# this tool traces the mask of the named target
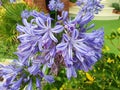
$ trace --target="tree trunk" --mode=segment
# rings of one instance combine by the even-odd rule
[[[64,4],[64,9],[62,10],[69,11],[69,0],[61,0]]]
[[[42,11],[47,12],[46,4],[46,0],[34,0],[34,2],[33,2],[35,6],[36,6]]]

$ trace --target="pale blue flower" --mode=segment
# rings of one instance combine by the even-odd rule
[[[54,80],[53,76],[49,75],[45,75],[44,78],[48,83],[53,83],[54,81]]]
[[[24,10],[21,14],[22,19],[23,18],[27,18],[30,17],[30,12],[28,10]]]
[[[59,0],[50,0],[49,5],[48,5],[50,10],[53,11],[53,10],[57,11],[61,11],[64,7],[64,4]]]
[[[42,35],[42,40],[44,41],[48,39],[49,40],[50,39],[54,41],[54,42],[58,42],[57,38],[53,35],[56,34],[57,34],[63,31],[64,27],[61,25],[56,25],[53,29],[51,26],[51,17],[50,19],[48,16],[47,21],[44,21],[42,18],[38,17],[37,19],[36,17],[36,22],[41,29],[40,30],[36,30],[37,33],[38,31],[38,34]]]
[[[18,30],[20,34],[18,37],[19,41],[20,39],[20,44],[17,49],[16,55],[18,56],[18,60],[14,60],[11,64],[6,66],[2,65],[0,65],[0,76],[4,78],[4,81],[0,88],[8,90],[19,90],[23,85],[27,86],[26,90],[32,90],[34,81],[36,83],[36,87],[37,89],[41,89],[41,80],[45,80],[49,83],[53,83],[55,78],[51,75],[47,75],[46,73],[46,69],[48,73],[53,73],[57,75],[56,72],[57,74],[62,66],[66,69],[66,73],[68,80],[72,77],[77,77],[77,71],[80,70],[88,71],[88,70],[92,69],[92,67],[101,57],[102,47],[104,43],[104,35],[103,28],[88,33],[86,31],[94,27],[94,24],[91,24],[89,27],[88,24],[94,17],[94,13],[97,13],[102,7],[99,0],[79,0],[78,4],[81,8],[80,12],[78,13],[76,17],[72,20],[68,18],[68,12],[64,11],[63,11],[61,16],[58,16],[58,21],[56,21],[53,25],[52,23],[52,19],[49,14],[46,14],[42,12],[38,12],[34,10],[30,12],[26,10],[22,12],[21,17],[22,15],[22,21],[23,25],[17,25],[17,30]],[[49,6],[50,10],[61,11],[64,7],[63,3],[59,0],[51,0],[49,4]]]

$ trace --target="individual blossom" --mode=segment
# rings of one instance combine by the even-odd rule
[[[56,34],[57,34],[63,31],[64,27],[61,25],[56,25],[53,29],[51,26],[51,18],[49,18],[48,16],[47,21],[44,21],[42,18],[38,17],[37,19],[36,17],[36,22],[40,28],[39,30],[35,30],[37,33],[38,31],[38,34],[42,35],[42,41],[54,40],[52,41],[57,42],[58,42],[57,38],[53,35]]]
[[[49,5],[48,6],[51,11],[55,10],[56,11],[60,11],[64,8],[64,4],[59,0],[50,0]]]

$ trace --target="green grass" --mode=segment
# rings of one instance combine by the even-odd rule
[[[119,20],[93,20],[91,23],[94,23],[95,25],[94,29],[97,29],[101,27],[104,27],[105,37],[106,35],[110,35],[110,34],[112,31],[117,31],[118,28],[120,28],[120,19]],[[120,54],[120,52],[117,49],[116,47],[113,46],[109,40],[105,38],[105,45],[107,45],[110,48],[110,52],[115,53],[115,54]],[[118,40],[113,40],[113,43],[116,45],[118,44]],[[119,43],[120,44],[120,43]],[[120,45],[119,45],[120,46]]]

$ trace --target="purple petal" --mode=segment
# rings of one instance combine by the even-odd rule
[[[32,81],[31,79],[26,90],[32,90]]]
[[[49,75],[45,75],[44,78],[48,83],[53,83],[54,81],[54,80],[53,76]]]
[[[14,82],[13,86],[12,84],[12,89],[14,90],[18,90],[20,87],[22,83],[23,77],[21,77],[18,81]]]
[[[47,38],[49,38],[49,35],[47,31],[43,36],[42,39],[43,42],[45,40],[46,42]]]
[[[52,30],[53,33],[59,33],[63,31],[64,27],[62,25],[59,25],[55,26]]]
[[[40,89],[41,90],[41,84],[40,79],[36,78],[36,87]]]
[[[24,18],[22,21],[24,25],[29,27],[31,25],[26,21],[28,20]]]
[[[49,68],[51,68],[54,62],[54,58],[50,58],[50,59],[47,65],[48,65]]]
[[[38,47],[41,52],[43,50],[42,45],[42,41],[39,41],[38,43]]]
[[[55,42],[59,42],[58,41],[55,36],[54,36],[52,32],[49,32],[49,35],[51,39]]]
[[[45,27],[45,22],[43,21],[44,20],[39,17],[36,18],[36,22],[41,28],[45,28],[46,26]]]
[[[69,80],[72,76],[72,72],[71,68],[67,68],[66,75],[67,73],[67,77]]]
[[[80,45],[74,44],[74,47],[78,52],[86,54],[84,53],[87,53],[87,51],[80,48],[82,47],[78,46]]]
[[[31,74],[36,75],[38,73],[39,69],[39,65],[37,64],[33,64],[32,66],[28,68],[28,70],[30,73]]]
[[[82,64],[82,70],[86,71],[87,73],[88,69],[88,68],[86,64],[84,63],[86,62],[81,62]]]
[[[84,59],[79,52],[76,52],[76,56],[82,63],[84,60]]]
[[[79,35],[79,33],[77,29],[74,29],[72,33],[72,37],[73,39],[77,39]]]
[[[49,16],[47,19],[47,27],[50,28],[51,28],[51,18]]]
[[[69,41],[69,39],[68,35],[64,34],[63,33],[63,38],[65,41]]]
[[[72,52],[72,47],[73,46],[69,45],[68,50],[69,59],[72,60],[73,57]]]
[[[61,43],[56,46],[57,51],[62,51],[66,49],[67,47],[67,43]]]
[[[56,47],[52,48],[50,52],[50,56],[54,56],[56,53],[56,48],[54,48]]]
[[[16,29],[20,32],[26,32],[24,31],[25,27],[18,24],[17,25]]]
[[[49,53],[45,55],[45,60],[49,60],[50,58],[50,57]]]
[[[72,75],[73,77],[77,77],[77,74],[74,67],[70,67],[72,68]]]
[[[63,20],[66,20],[68,17],[68,11],[64,11],[62,12]]]
[[[47,30],[45,29],[40,29],[32,31],[37,34],[41,34],[40,35],[45,33]]]

